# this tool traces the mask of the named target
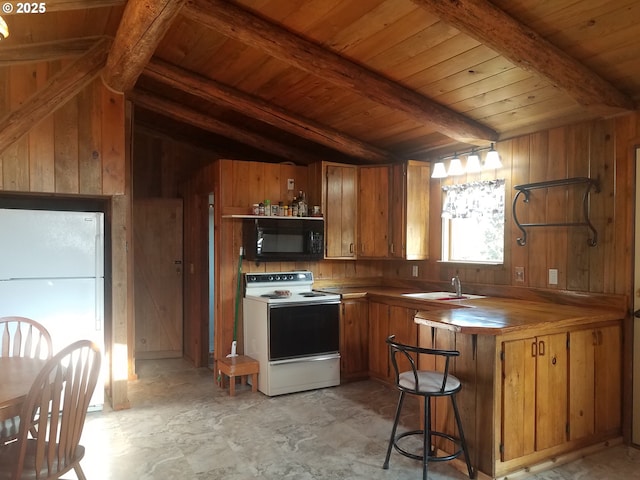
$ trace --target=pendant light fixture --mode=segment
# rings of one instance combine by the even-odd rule
[[[497,169],[502,168],[502,164],[498,153],[495,149],[493,143],[491,143],[491,147],[487,154],[485,161],[485,169]]]

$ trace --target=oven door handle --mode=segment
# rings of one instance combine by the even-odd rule
[[[318,355],[314,356],[304,357],[298,357],[280,360],[272,361],[269,362],[270,365],[278,365],[294,363],[331,360],[340,358],[339,352],[334,352],[336,353]]]

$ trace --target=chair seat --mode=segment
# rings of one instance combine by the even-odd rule
[[[18,455],[19,447],[18,442],[14,442],[0,448],[0,480],[8,480],[13,478],[13,466]],[[82,445],[78,445],[75,452],[74,460],[69,463],[65,466],[57,465],[57,461],[55,457],[52,466],[52,471],[60,470],[59,474],[51,476],[47,476],[46,467],[42,470],[39,478],[57,478],[75,468],[83,458],[85,453],[85,449]],[[35,440],[29,439],[27,446],[27,452],[22,474],[20,480],[37,479],[34,466]]]
[[[455,376],[448,374],[444,391],[442,391],[444,376],[443,372],[429,371],[417,371],[418,383],[417,389],[415,383],[415,377],[413,371],[407,371],[400,374],[398,378],[398,386],[406,390],[420,394],[427,395],[449,395],[457,391],[461,388],[461,383]]]

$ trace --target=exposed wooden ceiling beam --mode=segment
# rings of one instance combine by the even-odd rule
[[[636,107],[634,101],[598,75],[539,35],[533,30],[515,19],[486,0],[412,0],[417,4],[438,16],[441,20],[489,47],[521,68],[544,77],[584,106],[604,106],[633,111]]]
[[[120,6],[125,4],[127,0],[48,0],[45,2],[34,2],[37,4],[43,3],[47,13],[50,12],[74,10],[105,7]],[[13,1],[11,2],[6,2],[11,4],[13,8],[10,12],[4,7],[1,15],[21,14],[16,7],[17,2]],[[33,2],[22,2],[31,4]]]
[[[108,87],[119,92],[129,91],[133,86],[162,39],[173,19],[182,7],[184,0],[128,0],[110,53],[103,74],[103,80]]]
[[[104,38],[96,44],[84,55],[52,77],[46,85],[29,98],[17,109],[11,112],[0,121],[0,154],[24,135],[41,120],[51,114],[75,95],[86,85],[98,76],[106,61],[111,40]]]
[[[264,136],[221,121],[210,116],[193,110],[180,104],[141,90],[133,90],[129,96],[133,101],[135,105],[184,123],[188,124],[209,132],[217,134],[252,147],[278,156],[289,161],[311,163],[322,160],[307,151],[278,142]]]
[[[225,105],[245,115],[264,122],[305,139],[313,141],[354,157],[377,163],[386,163],[394,160],[394,156],[389,152],[377,148],[336,130],[295,114],[287,110],[269,103],[258,97],[253,96],[159,60],[152,60],[144,71],[144,75],[154,79],[174,88],[215,103]]]
[[[181,13],[193,20],[219,31],[224,35],[260,49],[277,58],[311,74],[318,75],[327,81],[384,105],[404,112],[424,123],[431,124],[437,131],[463,142],[494,141],[499,137],[494,130],[425,97],[311,42],[258,17],[228,1],[218,0],[187,0],[184,8]]]
[[[23,45],[16,45],[5,46],[0,43],[0,67],[4,67],[12,65],[45,61],[50,61],[65,58],[83,55],[94,45],[101,39],[106,37],[84,37],[77,38],[38,43]]]

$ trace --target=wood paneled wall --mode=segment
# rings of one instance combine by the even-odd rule
[[[500,142],[497,146],[504,167],[498,171],[442,180],[431,180],[430,260],[422,262],[390,262],[385,270],[385,276],[410,279],[412,264],[420,265],[420,280],[447,281],[458,272],[463,283],[566,290],[578,292],[631,295],[634,194],[634,148],[640,141],[640,114],[636,113],[611,119],[552,129]],[[441,186],[446,183],[462,183],[489,178],[506,178],[506,194],[505,263],[499,266],[453,264],[439,263],[441,244],[441,220],[438,214],[441,210],[442,194]],[[526,247],[517,245],[516,239],[522,235],[512,219],[512,201],[515,194],[514,185],[582,176],[596,178],[600,181],[600,193],[591,193],[590,218],[598,232],[598,245],[592,248],[587,243],[590,233],[586,227],[542,227],[529,229]],[[525,206],[519,198],[517,209],[520,222],[549,222],[580,221],[582,217],[582,189],[577,186],[532,191],[531,201]],[[558,270],[558,285],[548,285],[548,271],[551,267]],[[525,267],[525,282],[516,282],[515,267]]]
[[[127,250],[129,240],[130,212],[127,178],[127,145],[126,110],[124,97],[106,89],[99,79],[91,83],[77,95],[70,99],[55,112],[42,119],[23,137],[0,155],[0,194],[31,194],[38,197],[51,196],[51,208],[55,208],[55,195],[69,198],[100,197],[110,200],[106,218],[111,237],[106,240],[112,256],[106,260],[111,267],[111,277],[104,280],[110,288],[111,297],[107,299],[105,323],[105,330],[110,337],[106,346],[111,361],[109,389],[113,408],[128,407],[127,378],[134,370],[132,363],[129,326],[130,309],[128,303],[130,284]],[[67,65],[62,61],[21,65],[0,69],[0,117],[8,114],[45,85],[49,78]]]
[[[103,87],[100,80],[96,80],[52,114],[43,119],[31,129],[29,133],[0,155],[0,189],[7,191],[91,195],[120,195],[125,193],[125,161],[124,98]],[[45,85],[49,78],[62,68],[62,62],[10,66],[0,71],[0,84],[5,86],[0,113],[4,115],[17,108],[28,98]]]
[[[133,149],[133,192],[134,198],[178,198],[180,195],[178,191],[180,184],[192,176],[195,171],[214,161],[217,157],[210,151],[195,147],[144,127],[136,125],[134,130]]]

